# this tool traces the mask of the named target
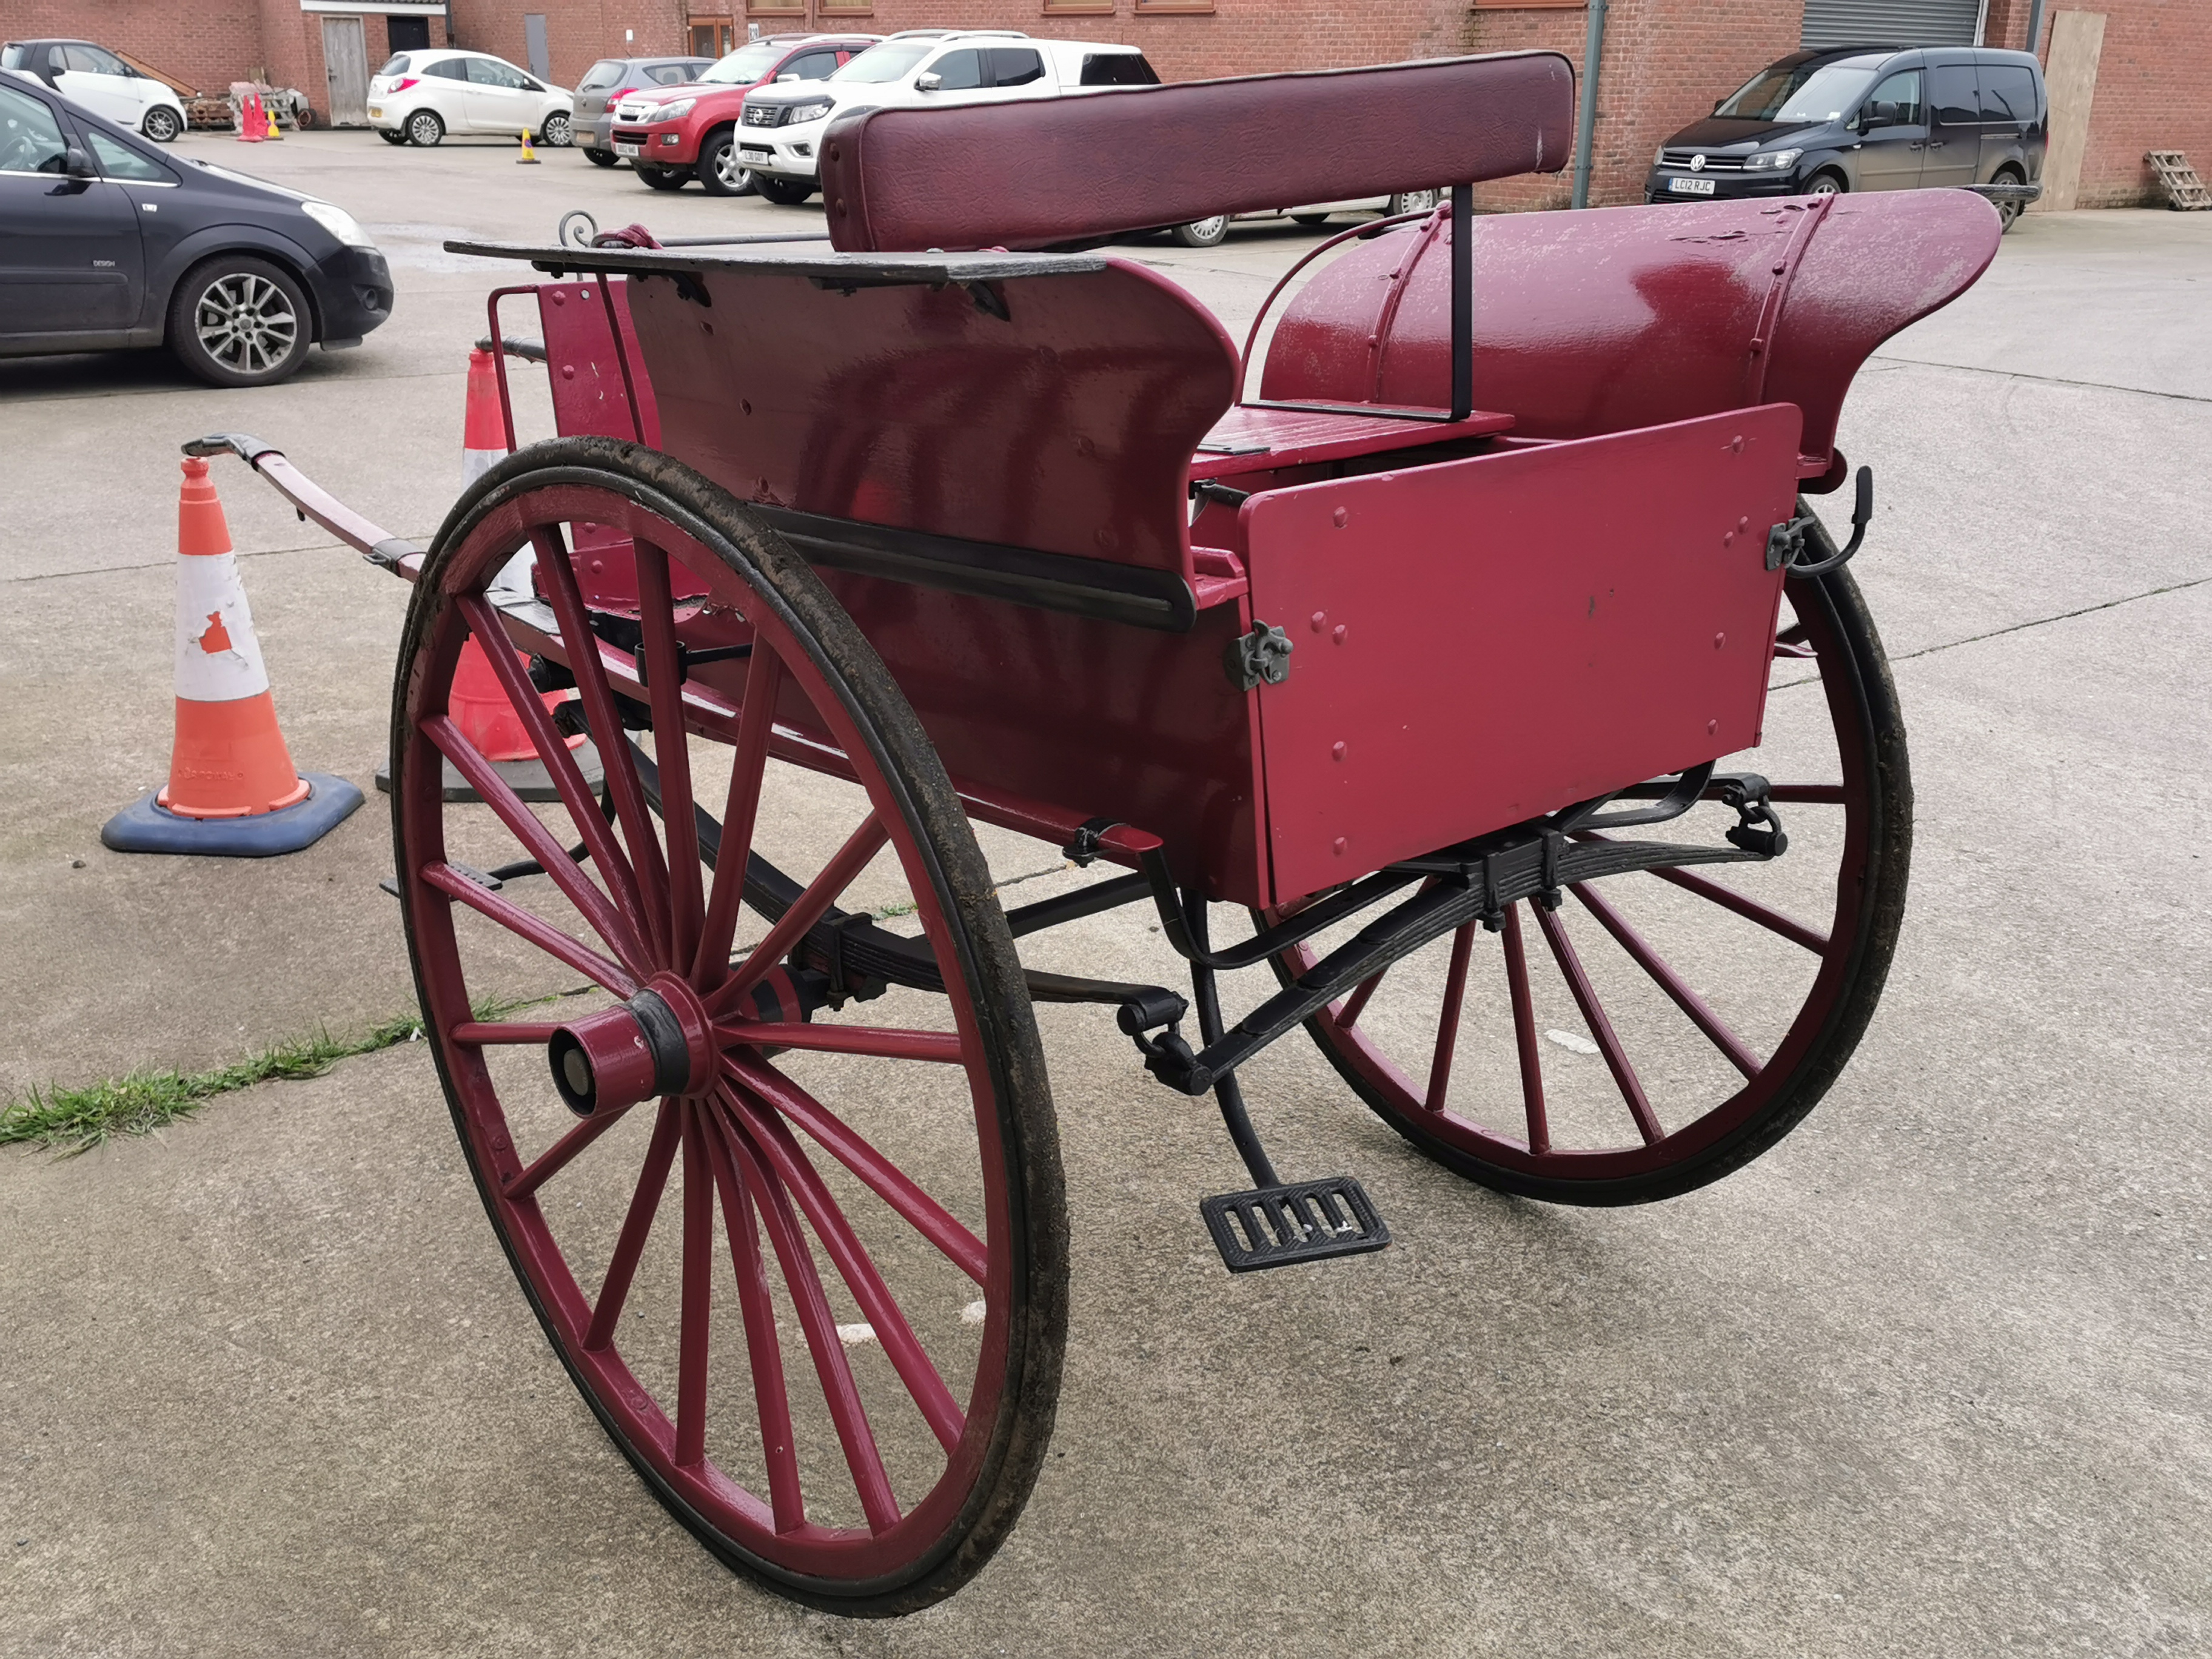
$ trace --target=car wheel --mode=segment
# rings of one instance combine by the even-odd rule
[[[1826,197],[1846,193],[1846,185],[1841,178],[1832,173],[1822,173],[1813,179],[1807,185],[1804,193],[1812,197]]]
[[[639,162],[634,165],[636,174],[647,185],[654,190],[670,191],[680,190],[692,175],[690,168],[664,167],[653,164]]]
[[[701,151],[696,172],[703,190],[711,196],[729,197],[749,193],[751,189],[750,172],[739,162],[732,131],[722,131],[709,136]]]
[[[1218,215],[1174,227],[1172,234],[1176,241],[1185,246],[1194,248],[1211,248],[1218,246],[1224,240],[1228,222],[1226,215]]]
[[[388,143],[396,146],[404,146],[408,142],[407,133],[402,129],[376,129],[379,137]]]
[[[1305,214],[1294,214],[1291,216],[1293,222],[1304,227],[1318,227],[1326,223],[1330,216],[1328,213],[1309,213]]]
[[[2026,204],[2016,199],[2000,199],[1992,204],[1996,208],[2001,221],[2001,234],[2009,233],[2022,215]],[[2007,169],[1999,172],[1991,181],[1995,184],[2016,185],[2025,183],[2015,172]]]
[[[1433,188],[1398,193],[1390,197],[1386,205],[1386,216],[1394,216],[1408,213],[1433,211],[1438,202],[1441,193]]]
[[[611,151],[586,145],[579,147],[583,154],[593,165],[602,167],[611,167],[617,165],[619,158]]]
[[[143,135],[152,142],[167,143],[174,141],[183,129],[184,122],[174,110],[166,106],[156,106],[146,111],[142,118],[141,131]]]
[[[538,142],[548,148],[564,148],[571,146],[573,137],[571,118],[568,113],[556,111],[548,116],[543,124]]]
[[[794,206],[805,204],[814,193],[817,186],[811,182],[773,177],[756,172],[753,175],[754,183],[759,193],[769,201],[780,205]]]
[[[300,367],[312,341],[311,313],[298,282],[273,264],[250,255],[222,255],[191,270],[172,295],[167,315],[167,343],[186,370],[210,385],[233,387],[267,385],[288,378]]]
[[[404,130],[408,142],[421,147],[434,147],[440,143],[446,131],[445,124],[435,112],[426,108],[416,111],[406,118]]]

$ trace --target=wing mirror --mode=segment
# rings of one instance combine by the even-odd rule
[[[99,177],[85,149],[72,143],[65,148],[64,169],[64,176],[72,180],[90,181]]]
[[[940,89],[942,83],[941,75],[935,72],[926,72],[917,76],[914,84],[917,90],[927,93],[933,93]]]
[[[1899,125],[1899,107],[1894,102],[1880,101],[1869,105],[1862,112],[1858,125],[1862,132]]]

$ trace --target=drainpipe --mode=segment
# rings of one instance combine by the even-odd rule
[[[2045,0],[2033,0],[2030,11],[2028,33],[2025,49],[2028,53],[2039,55],[2039,46],[2045,9]]]
[[[1579,210],[1589,205],[1596,93],[1607,0],[1588,0],[1585,48],[1575,148],[1571,206]],[[2039,12],[2043,0],[2034,0]]]

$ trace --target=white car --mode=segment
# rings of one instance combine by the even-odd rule
[[[0,47],[0,70],[13,70],[40,81],[85,109],[158,143],[172,142],[185,129],[185,107],[173,88],[135,70],[108,50],[82,40],[40,40],[9,42]]]
[[[528,134],[547,146],[563,147],[571,143],[574,98],[568,90],[553,88],[506,61],[489,54],[449,50],[415,50],[393,55],[368,82],[369,125],[389,143],[431,147],[449,133]]]
[[[737,136],[740,164],[751,170],[758,191],[771,201],[791,204],[805,202],[819,185],[818,143],[830,121],[842,110],[863,107],[918,107],[1048,98],[1109,87],[1158,84],[1158,77],[1137,46],[1036,38],[1015,31],[910,30],[885,38],[818,83],[769,88],[747,94]]]
[[[1318,226],[1335,213],[1370,211],[1388,216],[1433,210],[1443,196],[1441,190],[1431,188],[1379,197],[1216,216],[1171,228],[1176,240],[1186,246],[1203,248],[1217,246],[1224,240],[1229,225],[1287,217],[1303,225]]]

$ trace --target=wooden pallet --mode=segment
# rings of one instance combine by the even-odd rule
[[[2168,196],[2170,205],[2177,210],[2212,210],[2212,191],[2187,161],[2185,153],[2178,151],[2151,151],[2146,158]]]

